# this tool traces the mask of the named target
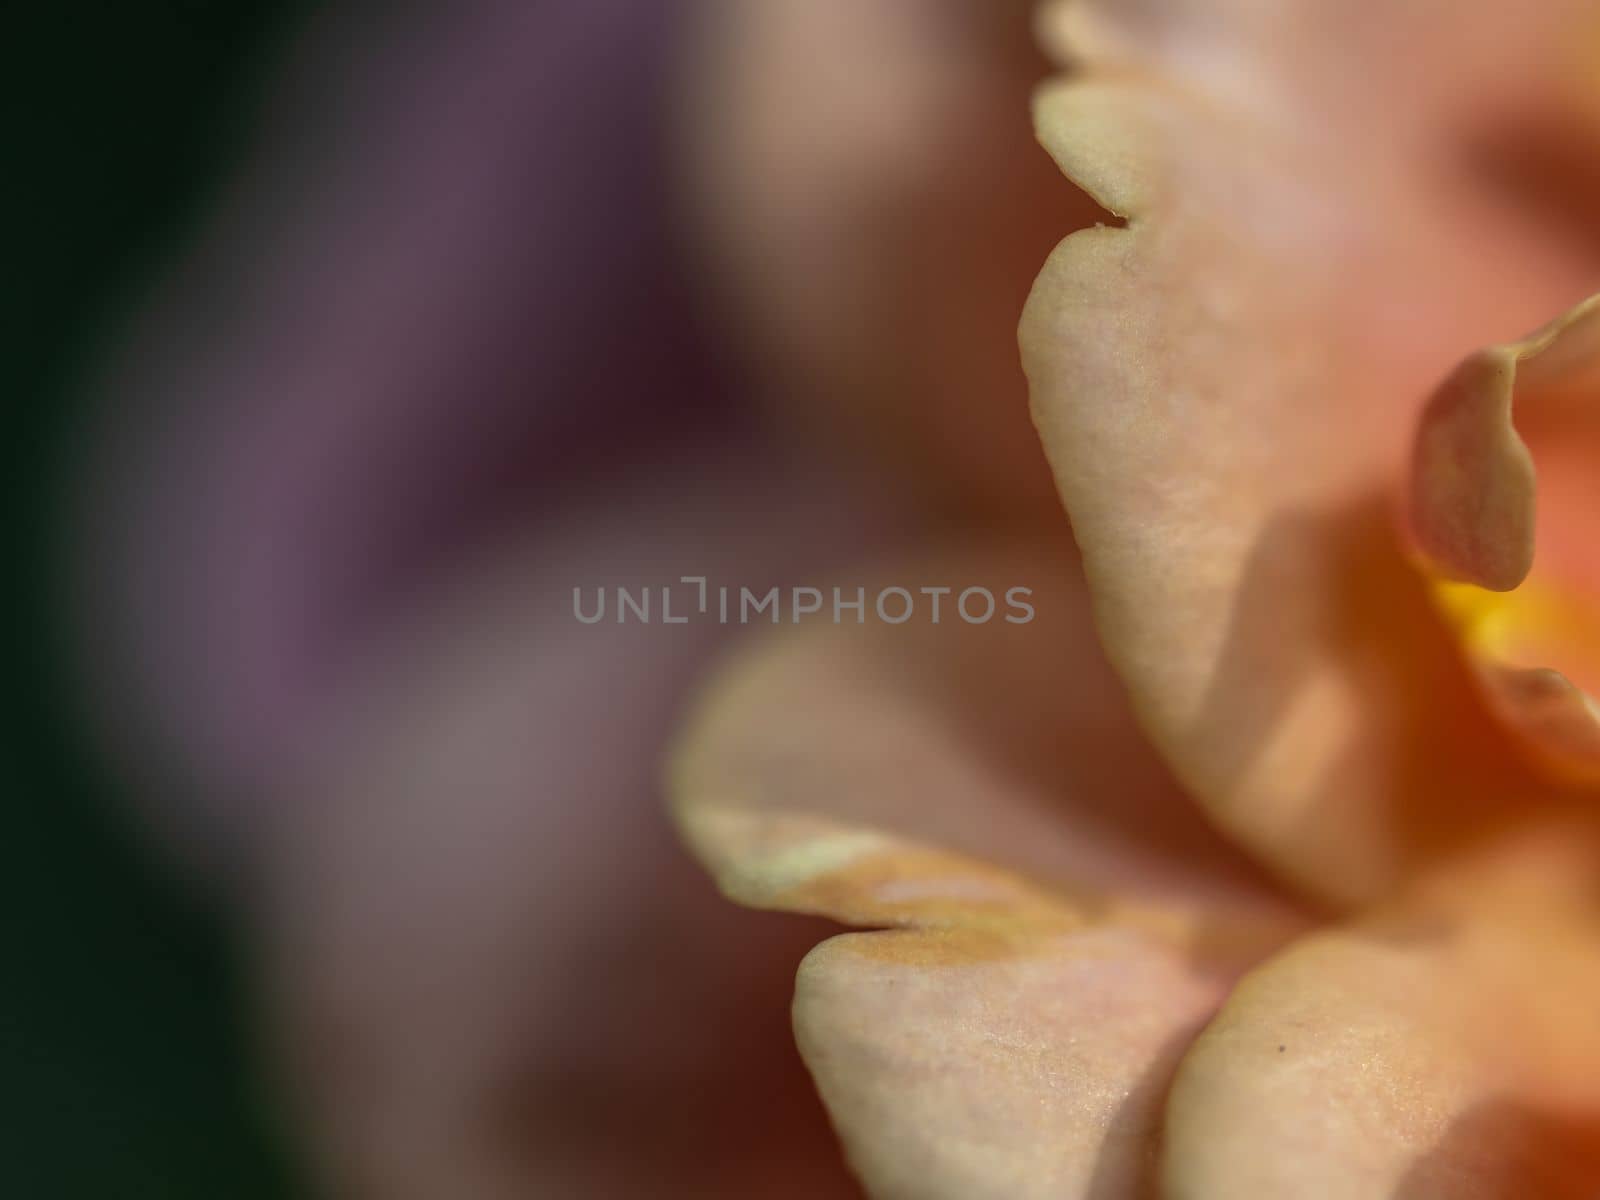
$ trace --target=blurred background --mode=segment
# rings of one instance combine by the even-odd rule
[[[6,315],[3,324],[11,557],[8,631],[16,707],[3,844],[7,887],[4,984],[0,989],[0,1072],[6,1094],[0,1186],[10,1195],[48,1197],[281,1197],[301,1194],[273,1112],[249,1064],[240,971],[217,914],[145,852],[121,781],[95,747],[73,682],[75,628],[60,591],[63,522],[82,435],[95,406],[92,374],[249,145],[258,106],[311,6],[286,0],[105,0],[81,5],[24,4],[7,13],[6,128]]]
[[[933,528],[1062,522],[1027,416],[1013,327],[1035,269],[1060,235],[1099,216],[1032,145],[1027,98],[1044,71],[1023,0],[424,0],[400,5],[111,0],[11,13],[8,374],[15,526],[11,632],[21,706],[5,876],[14,889],[0,1030],[8,1104],[0,1187],[24,1197],[344,1196],[409,1197],[854,1195],[786,1030],[793,965],[825,928],[732,911],[681,853],[661,811],[658,761],[696,680],[732,635],[724,629],[575,627],[571,590],[712,574],[740,587],[812,580]]]

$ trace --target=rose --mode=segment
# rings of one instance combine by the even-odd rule
[[[1134,728],[1085,640],[1082,589],[1058,540],[937,557],[952,575],[1032,576],[1052,620],[1026,631],[812,629],[746,652],[714,682],[673,763],[677,811],[687,840],[735,899],[878,929],[825,941],[801,966],[794,1011],[797,1037],[855,1167],[875,1195],[1170,1195],[1183,1197],[1581,1195],[1595,1188],[1597,950],[1594,707],[1583,691],[1600,616],[1583,531],[1595,351],[1590,248],[1551,216],[1548,187],[1508,191],[1504,169],[1511,120],[1520,154],[1559,123],[1588,130],[1572,74],[1593,31],[1587,6],[1260,4],[1121,6],[1078,0],[1046,9],[1046,40],[1078,69],[1040,98],[1039,132],[1067,173],[1126,223],[1068,237],[1037,283],[1022,329],[1035,415],[1078,541],[1100,638],[1150,740],[1196,802],[1326,919],[1318,931],[1202,839],[1180,855],[1197,878],[1173,879],[1163,841],[1181,828],[1177,797],[1139,756]],[[1481,351],[1553,316],[1555,323],[1524,341]]]

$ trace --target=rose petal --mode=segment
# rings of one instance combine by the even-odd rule
[[[1170,1056],[1236,972],[1292,931],[1297,921],[1203,828],[1141,745],[1086,621],[1085,598],[1065,546],[1048,544],[952,553],[903,565],[866,585],[870,597],[879,586],[1031,588],[1032,623],[968,625],[952,612],[899,626],[822,623],[775,635],[734,662],[717,681],[672,765],[679,821],[691,846],[735,900],[890,930],[825,942],[802,966],[795,1007],[797,1037],[853,1162],[874,1194],[888,1196],[1088,1196],[1142,1177]]]
[[[1126,930],[1100,926],[1051,936],[906,931],[838,936],[814,950],[799,970],[795,1008],[796,1038],[857,1170],[874,1196],[959,1200],[1136,1196],[1150,1183],[1164,1091],[1180,1051],[1225,995],[1228,973],[1192,960],[1167,941]]]
[[[1600,1182],[1600,1026],[1593,1019],[1593,997],[1600,988],[1600,931],[1591,917],[1481,904],[1448,916],[1426,907],[1307,938],[1246,977],[1182,1062],[1168,1104],[1163,1180],[1172,1198],[1316,1196],[1324,1200],[1441,1197],[1477,1199],[1535,1196],[1549,1200],[1592,1196]]]
[[[855,1194],[784,1031],[794,962],[818,937],[813,925],[760,920],[726,905],[685,857],[658,803],[659,758],[692,682],[731,631],[706,618],[666,625],[658,592],[652,619],[579,624],[573,589],[590,611],[594,589],[667,587],[689,570],[759,588],[835,556],[871,525],[829,476],[792,470],[761,444],[745,442],[657,470],[599,477],[562,519],[482,550],[469,567],[404,600],[408,617],[349,668],[317,755],[298,764],[255,894],[281,1070],[320,1185],[329,1195],[386,1200],[512,1200],[530,1196],[783,1197],[798,1200]],[[694,588],[677,585],[673,604],[692,613]]]
[[[1263,125],[1167,87],[1127,77],[1052,86],[1039,103],[1040,135],[1065,172],[1129,224],[1071,235],[1041,274],[1021,329],[1037,421],[1084,556],[1101,633],[1152,739],[1222,827],[1299,883],[1342,901],[1379,894],[1427,854],[1493,826],[1530,788],[1465,694],[1470,690],[1391,532],[1383,498],[1402,461],[1410,416],[1474,329],[1493,328],[1566,285],[1488,244],[1473,258],[1458,251],[1477,219],[1454,208],[1427,214],[1391,179],[1346,176],[1320,145],[1302,148]]]

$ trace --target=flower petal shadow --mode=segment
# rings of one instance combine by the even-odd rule
[[[1246,569],[1217,667],[1196,722],[1182,735],[1190,745],[1207,747],[1209,767],[1202,792],[1223,801],[1261,786],[1254,776],[1265,752],[1285,737],[1300,739],[1318,775],[1312,784],[1289,778],[1264,795],[1258,792],[1239,824],[1270,829],[1268,855],[1290,858],[1289,872],[1349,900],[1336,876],[1347,869],[1372,873],[1349,886],[1350,893],[1382,894],[1408,869],[1443,851],[1463,848],[1525,810],[1534,782],[1506,734],[1492,721],[1426,592],[1423,578],[1404,556],[1385,500],[1375,495],[1334,512],[1285,511],[1263,531]],[[1307,696],[1320,699],[1343,728],[1330,749],[1327,726],[1286,728]]]

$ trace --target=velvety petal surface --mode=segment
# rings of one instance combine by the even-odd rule
[[[799,973],[794,1018],[799,1044],[856,1169],[874,1195],[933,1197],[1097,1196],[1136,1187],[1151,1163],[1160,1099],[1175,1052],[1224,995],[1228,980],[1300,923],[1200,822],[1146,750],[1097,649],[1069,546],[1049,543],[951,552],[876,572],[865,585],[870,598],[880,587],[1030,590],[1031,622],[968,624],[952,609],[901,625],[820,622],[773,634],[735,658],[713,683],[671,766],[678,819],[690,845],[728,893],[746,904],[823,916],[879,931],[835,938],[811,953]]]
[[[1021,328],[1037,423],[1080,544],[1105,645],[1157,747],[1222,827],[1297,882],[1335,900],[1356,900],[1381,893],[1431,853],[1495,827],[1530,788],[1470,698],[1470,686],[1394,534],[1387,496],[1401,475],[1409,433],[1427,395],[1483,330],[1526,327],[1553,297],[1575,293],[1580,268],[1542,253],[1472,204],[1448,204],[1354,148],[1306,140],[1237,104],[1128,72],[1097,75],[1048,87],[1037,105],[1040,136],[1066,173],[1124,222],[1070,235],[1040,276]]]
[[[1334,929],[1299,942],[1246,977],[1183,1061],[1169,1099],[1162,1183],[1173,1200],[1247,1200],[1314,1195],[1323,1200],[1506,1200],[1592,1197],[1600,1187],[1600,1028],[1593,1016],[1593,998],[1600,989],[1600,933],[1589,896],[1555,903],[1478,879],[1344,928]],[[1570,868],[1557,843],[1540,848],[1527,862],[1537,880]]]

